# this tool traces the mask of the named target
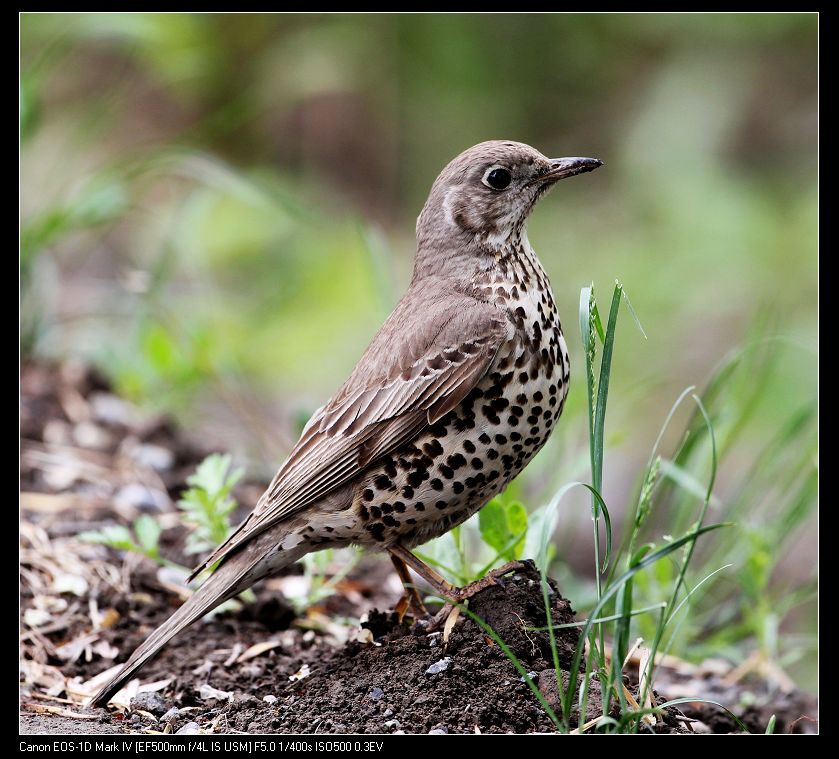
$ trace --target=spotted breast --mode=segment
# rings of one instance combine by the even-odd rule
[[[354,541],[370,547],[399,543],[409,548],[423,543],[462,523],[507,486],[544,445],[562,411],[569,383],[569,358],[549,280],[525,237],[514,254],[500,259],[483,283],[474,286],[474,297],[492,302],[507,316],[509,337],[499,350],[489,370],[464,401],[416,439],[375,465],[355,487],[352,506],[334,526],[328,543],[342,542],[343,534],[356,536]]]

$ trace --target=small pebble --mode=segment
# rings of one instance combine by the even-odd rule
[[[141,692],[134,696],[129,703],[132,710],[141,710],[146,711],[158,717],[167,713],[168,708],[168,704],[158,692]]]
[[[114,504],[117,509],[133,509],[162,511],[167,509],[171,503],[169,497],[161,491],[155,488],[150,488],[139,483],[130,483],[120,488],[114,498]]]
[[[61,492],[67,489],[76,482],[80,475],[80,471],[77,466],[71,466],[55,465],[43,471],[44,482],[51,491]]]
[[[439,723],[430,730],[428,734],[448,734],[448,730],[446,726],[440,723]]]
[[[110,448],[113,443],[111,435],[103,428],[91,422],[83,421],[76,425],[73,431],[73,438],[80,447],[95,450],[106,450]]]
[[[174,721],[178,717],[179,709],[176,707],[172,707],[166,712],[161,716],[161,721],[166,722]]]
[[[264,671],[264,667],[257,663],[246,663],[240,666],[240,674],[245,677],[253,678],[257,678],[263,675]]]
[[[393,716],[394,712],[391,708],[389,708],[384,712],[383,717],[387,718]]]
[[[24,611],[24,623],[31,628],[36,628],[53,621],[53,616],[48,611],[41,609],[31,608]]]
[[[372,700],[377,701],[384,697],[384,691],[378,687],[374,687],[367,696]]]
[[[43,429],[43,438],[46,443],[62,445],[70,445],[72,442],[72,429],[70,425],[62,420],[54,419],[50,419],[45,425]]]
[[[271,704],[275,703],[278,699],[276,696],[272,695],[267,695],[263,697],[263,701],[266,703]]]
[[[136,423],[137,415],[136,408],[128,402],[108,393],[97,392],[92,394],[88,399],[91,405],[93,416],[99,421],[112,426],[119,426],[130,427]]]
[[[159,472],[169,471],[174,464],[175,460],[174,454],[169,450],[164,447],[148,443],[138,445],[129,449],[128,453],[131,459],[140,465],[151,468]]]
[[[531,671],[527,673],[527,678],[534,682],[537,682],[539,677],[539,673],[535,671]],[[519,678],[520,682],[526,682],[525,677]]]
[[[401,723],[397,720],[389,720],[384,723],[385,727],[389,728],[393,728],[397,729],[401,728]]]
[[[451,663],[451,657],[446,657],[442,659],[429,666],[425,673],[428,675],[435,675],[440,673],[448,669]]]

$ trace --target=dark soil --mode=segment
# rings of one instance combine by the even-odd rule
[[[459,619],[445,645],[440,632],[428,634],[418,625],[399,624],[393,615],[374,611],[362,626],[372,632],[367,642],[353,641],[337,649],[321,636],[286,629],[282,645],[244,663],[226,663],[237,644],[239,651],[273,636],[263,620],[224,615],[188,629],[143,671],[143,681],[172,680],[163,694],[142,694],[134,703],[134,713],[111,715],[103,709],[96,729],[117,726],[133,730],[160,726],[140,712],[168,714],[166,721],[175,732],[192,722],[219,731],[304,733],[463,732],[550,732],[554,726],[511,661],[479,626],[467,618]],[[496,631],[551,702],[556,690],[548,634],[533,629],[547,626],[538,572],[530,565],[472,598],[470,609]],[[123,599],[116,601],[121,620],[101,637],[127,654],[172,610],[165,602],[150,604]],[[577,628],[562,630],[558,642],[561,665],[567,670],[577,642]],[[553,623],[563,624],[574,620],[574,611],[552,586]],[[100,662],[79,661],[63,669],[68,676],[93,677],[102,667]],[[670,710],[660,732],[684,731],[675,711]],[[233,694],[231,698],[209,699],[201,692],[203,684]],[[588,718],[598,716],[599,693],[594,692]],[[289,680],[307,664],[311,674],[297,681]],[[139,577],[138,588],[146,587],[146,581]]]
[[[299,619],[269,583],[257,589],[257,603],[206,619],[181,634],[140,675],[140,683],[170,681],[156,693],[140,693],[128,707],[86,711],[82,706],[84,684],[128,655],[181,602],[153,563],[74,539],[78,531],[107,524],[127,524],[141,512],[154,512],[165,526],[163,549],[169,558],[183,563],[183,533],[172,506],[197,462],[208,452],[183,437],[167,419],[143,419],[114,396],[101,378],[81,366],[28,365],[23,369],[22,456],[21,732],[91,732],[404,733],[551,732],[556,728],[510,659],[476,623],[462,615],[444,644],[442,633],[429,634],[421,625],[399,624],[388,611],[398,598],[388,561],[366,558],[338,587],[338,592]],[[547,624],[538,573],[530,563],[470,600],[469,609],[488,624],[509,647],[549,703],[559,713],[556,680],[547,633],[538,631]],[[656,682],[660,701],[681,695],[706,696],[730,706],[753,731],[762,733],[771,714],[777,715],[776,731],[815,732],[816,705],[807,694],[775,692],[764,683],[730,684],[717,672],[684,662],[677,666],[660,666]],[[735,732],[740,729],[718,709],[696,702],[665,711],[654,729],[658,732]],[[558,630],[559,664],[567,671],[577,642],[577,627]],[[551,584],[551,612],[555,625],[575,621],[570,603]],[[244,510],[252,506],[265,483],[244,483],[235,492]],[[593,682],[584,722],[601,714],[599,689]],[[110,616],[108,625],[92,625],[93,608]],[[341,616],[367,619],[361,626],[335,623]],[[266,641],[273,644],[258,653],[249,648]],[[65,588],[68,575],[83,583]]]
[[[552,730],[552,724],[508,657],[472,620],[459,621],[445,645],[440,634],[411,633],[390,618],[375,614],[373,627],[380,634],[373,644],[352,643],[317,665],[310,678],[285,688],[286,698],[270,709],[251,701],[235,710],[239,729],[299,732],[428,732],[435,729],[445,732],[528,732]],[[520,660],[527,671],[542,671],[549,666],[550,651],[546,633],[528,632],[528,628],[547,624],[536,571],[531,567],[506,579],[503,585],[486,590],[472,600],[471,610],[490,624]],[[574,616],[567,601],[554,592],[553,609],[555,623],[571,621]],[[562,640],[562,660],[570,661],[575,633]]]

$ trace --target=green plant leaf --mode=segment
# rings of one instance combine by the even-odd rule
[[[215,546],[227,539],[232,530],[230,516],[236,508],[236,501],[228,496],[235,485],[243,475],[243,470],[239,469],[231,471],[231,455],[210,454],[200,463],[194,473],[187,478],[187,483],[191,486],[182,496],[177,505],[184,514],[184,521],[192,528],[187,538],[185,551],[189,554],[199,553]]]
[[[526,534],[528,527],[528,514],[526,508],[520,502],[514,501],[508,505],[506,514],[507,518],[507,525],[512,538],[519,534],[521,536],[512,548],[511,555],[512,559],[519,559],[522,557],[526,540]]]
[[[111,525],[103,528],[99,531],[88,531],[77,534],[77,538],[85,542],[101,544],[120,550],[125,550],[137,552],[141,552],[135,542],[130,530],[126,527],[121,525]]]
[[[158,522],[151,516],[147,514],[142,514],[134,521],[133,528],[139,544],[144,553],[152,557],[156,557],[159,551],[159,540],[161,533],[161,528]]]
[[[479,511],[479,527],[482,538],[488,545],[498,551],[502,551],[509,538],[507,527],[505,509],[497,497],[488,503]]]
[[[499,498],[495,498],[479,511],[479,528],[483,540],[498,553],[500,557],[510,560],[518,558],[522,555],[525,543],[528,518],[526,508],[518,501],[506,502]]]

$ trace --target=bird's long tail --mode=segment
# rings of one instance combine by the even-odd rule
[[[165,622],[156,629],[134,652],[122,668],[90,701],[91,706],[104,706],[121,688],[131,678],[177,634],[225,601],[243,591],[267,573],[261,565],[266,557],[264,551],[241,551],[226,560],[182,606]],[[282,561],[272,560],[270,568],[271,572],[296,561],[305,551],[288,551]]]

